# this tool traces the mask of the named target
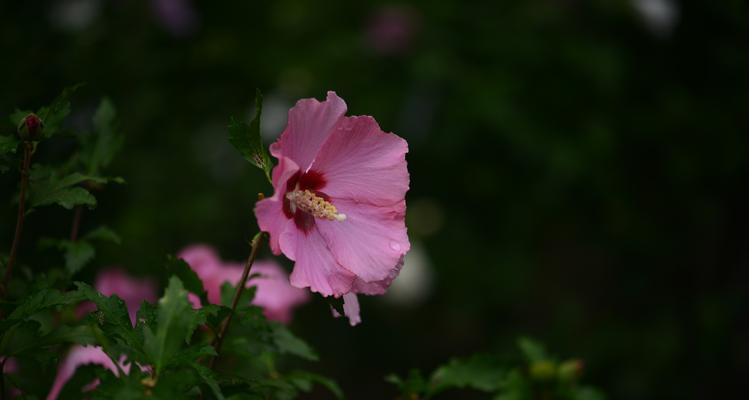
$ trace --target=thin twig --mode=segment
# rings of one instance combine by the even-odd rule
[[[254,262],[263,238],[265,234],[261,232],[253,238],[251,245],[251,251],[244,268],[243,273],[239,282],[233,298],[230,312],[221,326],[219,332],[214,341],[214,346],[217,355],[211,359],[209,365],[212,369],[221,350],[223,342],[236,310],[241,295],[245,288],[251,268]]]
[[[33,150],[33,143],[26,141],[24,144],[24,152],[22,166],[21,170],[19,203],[17,217],[15,233],[3,280],[2,289],[2,295],[4,296],[9,282],[11,278],[13,268],[17,255],[18,248],[20,243],[25,214],[25,200],[29,177],[29,171]]]
[[[81,205],[77,205],[75,208],[74,213],[71,229],[70,237],[70,241],[76,241],[78,236],[82,213],[83,209]]]

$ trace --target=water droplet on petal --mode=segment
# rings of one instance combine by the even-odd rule
[[[401,249],[401,248],[400,244],[394,241],[391,241],[390,244],[389,243],[391,249],[395,251],[400,251]]]

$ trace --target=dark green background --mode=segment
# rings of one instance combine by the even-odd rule
[[[66,1],[0,2],[0,114],[46,104],[67,84],[88,83],[76,97],[69,127],[82,127],[102,95],[113,98],[127,143],[110,171],[129,182],[98,194],[100,206],[83,216],[83,230],[105,223],[120,233],[124,244],[100,248],[98,259],[79,276],[90,280],[99,266],[121,265],[138,274],[164,275],[161,265],[164,255],[196,241],[215,245],[226,259],[243,259],[247,242],[256,230],[251,209],[257,192],[271,193],[260,172],[244,162],[225,140],[229,115],[249,116],[254,90],[259,87],[283,111],[301,97],[322,97],[332,89],[347,101],[351,114],[368,114],[410,142],[409,224],[412,240],[423,244],[435,272],[434,288],[426,302],[403,307],[375,297],[362,302],[364,324],[353,329],[331,317],[326,302],[318,298],[298,311],[292,328],[318,348],[323,360],[316,368],[340,381],[350,399],[381,399],[393,396],[382,376],[414,367],[430,370],[450,357],[485,351],[509,355],[519,334],[534,335],[561,356],[585,359],[587,380],[617,399],[723,398],[743,390],[749,363],[749,325],[747,319],[749,224],[747,181],[747,131],[749,127],[749,5],[738,0],[681,2],[672,33],[654,33],[628,1],[526,0],[475,3],[453,0],[419,2],[399,8],[412,20],[412,40],[405,50],[390,55],[376,51],[367,40],[368,25],[385,4],[342,1],[193,2],[197,25],[186,35],[173,35],[160,20],[149,1],[95,1],[91,21],[73,29],[60,23]],[[50,207],[29,217],[20,260],[29,264],[38,236],[67,236],[72,213]],[[68,139],[43,143],[37,158],[49,163],[63,158],[74,148]],[[9,205],[0,215],[0,249],[9,248],[15,211]],[[3,201],[10,201],[18,179],[15,172],[0,176]]]

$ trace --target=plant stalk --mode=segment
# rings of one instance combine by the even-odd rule
[[[81,205],[77,205],[75,208],[74,213],[71,229],[70,237],[70,241],[76,241],[78,236],[82,213],[83,209]]]
[[[211,359],[209,366],[213,368],[214,364],[220,353],[223,342],[236,310],[240,298],[246,286],[250,271],[258,252],[260,246],[265,235],[265,233],[261,232],[255,236],[251,242],[251,251],[244,267],[243,273],[241,277],[232,300],[231,309],[228,315],[221,326],[219,332],[214,341],[214,345],[217,355]]]
[[[2,284],[2,296],[4,296],[9,282],[11,278],[14,264],[16,259],[25,217],[25,203],[29,177],[29,172],[34,146],[32,142],[27,141],[23,143],[24,151],[21,172],[19,202],[17,217],[15,233]]]

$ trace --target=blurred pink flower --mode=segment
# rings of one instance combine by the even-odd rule
[[[248,287],[253,286],[257,287],[255,297],[252,303],[262,308],[267,318],[285,323],[290,322],[293,308],[307,301],[308,297],[306,292],[290,285],[286,273],[275,262],[258,260],[252,266],[251,275],[259,274],[248,281]],[[243,265],[239,263],[224,263],[211,247],[203,245],[193,245],[184,249],[179,253],[179,257],[186,261],[201,279],[208,296],[209,303],[221,304],[221,285],[226,282],[236,285],[242,277]],[[197,296],[192,295],[191,300],[194,306],[199,307],[200,302]]]
[[[144,300],[152,302],[157,300],[157,292],[155,283],[147,279],[139,279],[130,277],[122,270],[118,268],[108,268],[101,271],[97,276],[95,286],[98,291],[107,296],[117,295],[125,302],[131,322],[135,327],[137,311]],[[77,345],[72,347],[70,351],[60,364],[52,387],[46,400],[53,400],[57,398],[65,384],[70,380],[79,366],[92,364],[102,366],[108,369],[118,376],[118,371],[113,362],[99,346],[83,346]],[[87,303],[78,308],[79,313],[91,312],[96,307],[91,303]],[[119,364],[125,373],[129,373],[130,365],[124,363],[124,356],[119,360]],[[84,388],[84,391],[93,389],[99,384],[96,380]]]
[[[149,279],[139,279],[128,276],[122,269],[116,268],[109,268],[100,272],[97,276],[95,283],[95,288],[101,293],[107,296],[117,295],[126,303],[131,322],[135,327],[136,321],[136,315],[139,308],[143,301],[155,302],[158,298],[156,284]]]
[[[378,10],[373,14],[368,23],[366,33],[366,40],[368,45],[378,53],[385,55],[394,55],[404,53],[409,49],[420,26],[419,16],[414,9],[404,6],[400,6],[392,5],[383,7]]]
[[[191,1],[189,0],[152,0],[152,4],[153,10],[163,28],[172,35],[176,37],[188,36],[196,31],[198,23],[198,16]]]
[[[57,399],[65,384],[71,379],[78,367],[86,365],[99,365],[111,371],[115,376],[119,376],[119,372],[113,361],[109,357],[99,346],[85,346],[75,345],[68,353],[59,366],[55,380],[51,389],[47,396],[46,400],[53,400]],[[98,380],[94,380],[93,382],[82,389],[82,391],[90,391],[98,385]],[[129,373],[130,365],[126,365],[123,358],[119,363],[125,374]]]
[[[255,211],[261,230],[270,233],[270,246],[275,255],[282,253],[296,262],[290,280],[292,285],[301,288],[307,287],[325,296],[344,296],[344,310],[353,326],[360,321],[355,293],[383,294],[398,273],[410,245],[405,226],[405,194],[409,187],[409,177],[405,156],[408,150],[406,141],[391,133],[384,133],[373,118],[368,116],[345,117],[347,105],[331,90],[323,102],[312,99],[301,99],[289,112],[288,124],[280,138],[270,146],[270,152],[280,161],[273,171],[274,195],[258,202]]]

